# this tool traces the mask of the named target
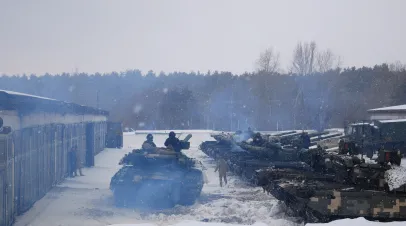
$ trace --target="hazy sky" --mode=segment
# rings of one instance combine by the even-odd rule
[[[14,74],[19,73],[54,73],[79,71],[90,72],[100,72],[121,71],[138,68],[145,72],[151,69],[155,71],[199,71],[204,72],[208,70],[231,71],[237,73],[255,70],[255,61],[262,50],[271,46],[280,52],[283,69],[287,67],[291,61],[293,49],[297,42],[315,40],[320,48],[329,48],[335,53],[341,56],[344,66],[360,66],[400,60],[406,63],[406,0],[274,0],[164,0],[160,1],[112,0],[0,0],[0,73]]]

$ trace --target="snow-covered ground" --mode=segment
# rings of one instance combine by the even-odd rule
[[[191,132],[193,133],[190,150],[185,151],[186,154],[201,161],[207,170],[205,172],[209,182],[204,186],[201,196],[195,205],[188,207],[178,206],[170,210],[155,212],[145,212],[129,209],[122,209],[114,207],[112,194],[109,188],[110,179],[120,167],[118,163],[122,156],[134,148],[139,148],[145,138],[146,134],[130,135],[124,136],[124,149],[107,149],[96,156],[96,167],[84,169],[85,177],[69,178],[49,192],[44,198],[39,201],[24,215],[18,217],[14,226],[76,225],[90,225],[132,224],[149,223],[155,225],[191,225],[184,222],[201,222],[217,222],[237,224],[277,225],[296,225],[287,220],[277,201],[272,197],[262,192],[262,189],[249,186],[232,175],[229,176],[229,184],[221,189],[219,185],[218,177],[214,170],[214,162],[197,148],[201,142],[211,139],[209,130],[204,133],[200,132],[186,131],[182,137]],[[158,146],[162,145],[167,135],[159,134],[154,135],[155,141]]]

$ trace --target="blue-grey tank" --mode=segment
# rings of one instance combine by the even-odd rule
[[[167,149],[159,148],[151,150],[136,149],[124,156],[120,163],[124,166],[112,177],[110,184],[110,188],[113,192],[116,206],[121,207],[129,207],[133,208],[154,210],[171,208],[177,205],[193,205],[201,193],[204,184],[203,173],[196,161],[188,157],[182,153],[176,153]],[[184,150],[190,146],[186,144]]]

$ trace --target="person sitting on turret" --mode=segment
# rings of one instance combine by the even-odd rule
[[[308,133],[303,131],[301,135],[302,143],[302,148],[309,149],[311,142],[310,138],[308,134]]]
[[[169,136],[166,140],[164,144],[167,147],[172,149],[176,152],[180,152],[181,150],[181,146],[180,141],[176,136],[176,135],[172,130],[169,134]]]
[[[153,136],[152,134],[148,134],[146,138],[148,140],[144,141],[144,142],[142,146],[142,149],[152,149],[156,148],[156,146],[154,142],[153,141]]]
[[[262,146],[264,144],[264,140],[261,135],[260,133],[256,133],[253,138],[252,145],[257,146]]]
[[[255,134],[251,127],[248,127],[247,133],[249,137],[249,138],[253,138]]]

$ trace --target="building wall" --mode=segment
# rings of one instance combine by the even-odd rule
[[[70,114],[64,115],[52,113],[35,113],[23,116],[20,118],[17,111],[0,111],[0,115],[3,119],[4,126],[11,126],[13,130],[19,130],[23,128],[26,128],[34,126],[50,124],[54,123],[63,124],[71,124],[85,122],[96,122],[107,121],[107,117],[102,115],[76,115]]]
[[[406,113],[370,113],[370,119],[373,120],[387,120],[402,119],[406,119]]]
[[[20,119],[17,112],[15,111],[9,111],[4,110],[0,111],[0,116],[3,120],[3,125],[6,126],[11,126],[13,130],[18,129],[20,129]]]

